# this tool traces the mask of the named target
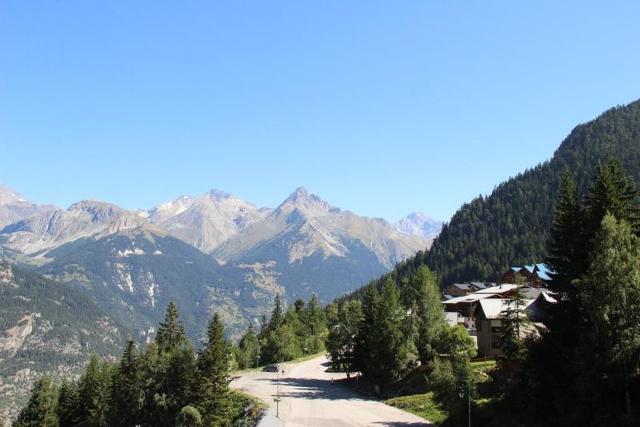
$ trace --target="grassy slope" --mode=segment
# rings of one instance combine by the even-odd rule
[[[435,399],[433,393],[429,391],[425,393],[398,397],[386,400],[385,403],[403,410],[410,412],[426,419],[437,425],[442,424],[448,417],[447,413]],[[480,384],[485,383],[490,380],[487,373],[496,366],[495,360],[480,361],[472,362],[472,367],[476,375],[476,382]],[[487,405],[487,398],[480,393],[474,400],[474,405]]]

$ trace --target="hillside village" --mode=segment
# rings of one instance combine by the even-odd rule
[[[513,296],[517,289],[523,294],[525,301],[524,313],[531,323],[531,327],[527,330],[527,335],[540,336],[540,333],[546,329],[545,322],[549,317],[549,305],[557,303],[557,295],[548,289],[547,283],[551,280],[552,272],[544,263],[513,267],[502,275],[497,283],[489,283],[477,281],[451,284],[445,288],[443,296],[443,304],[447,321],[451,326],[462,325],[475,340],[479,358],[497,358],[502,356],[501,343],[501,319]]]

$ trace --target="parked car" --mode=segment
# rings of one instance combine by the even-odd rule
[[[267,365],[261,370],[264,372],[278,372],[279,368],[278,365],[274,364],[269,364],[271,365]]]

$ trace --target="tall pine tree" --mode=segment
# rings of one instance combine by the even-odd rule
[[[221,425],[228,419],[229,411],[229,357],[230,347],[224,337],[224,327],[217,312],[208,325],[207,335],[208,341],[199,354],[197,363],[196,387],[198,399],[198,407],[204,416],[206,425]]]
[[[164,321],[160,323],[156,337],[156,341],[160,352],[167,351],[177,347],[185,343],[186,337],[183,324],[179,318],[177,308],[173,302],[169,302],[166,312]]]
[[[112,412],[111,421],[112,425],[128,426],[140,424],[140,413],[143,401],[143,396],[138,359],[138,353],[134,342],[129,340],[121,359],[117,370],[114,374],[112,386]]]
[[[15,427],[58,427],[57,406],[57,390],[51,379],[47,375],[39,380],[33,385],[30,398],[25,408],[19,414],[13,425]]]

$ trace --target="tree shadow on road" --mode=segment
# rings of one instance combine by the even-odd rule
[[[420,427],[435,426],[432,424],[425,423],[419,422],[375,422],[372,424],[388,427]]]
[[[330,380],[302,378],[287,378],[280,379],[281,388],[287,387],[281,391],[280,396],[286,398],[317,399],[340,400],[364,400],[358,395],[354,391],[344,385],[340,384],[340,381],[334,381],[332,385]],[[273,379],[259,379],[259,381],[264,381],[269,382],[275,387],[277,382],[274,377]]]

